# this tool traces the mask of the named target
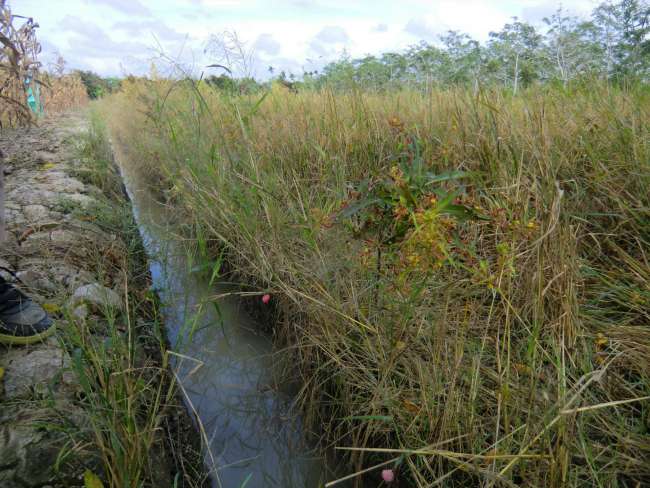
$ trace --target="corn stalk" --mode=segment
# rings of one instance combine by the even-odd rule
[[[25,81],[30,80],[34,83],[39,83],[37,77],[40,66],[37,56],[41,50],[35,34],[38,24],[31,18],[14,15],[5,0],[0,0],[0,126],[30,125],[34,123],[34,118],[27,102],[25,87]],[[0,153],[0,242],[4,241],[5,236],[4,221],[4,169],[3,158]]]

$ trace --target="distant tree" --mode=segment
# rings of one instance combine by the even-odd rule
[[[374,56],[365,56],[365,57],[351,61],[355,71],[354,79],[358,82],[366,86],[377,88],[385,85],[388,81],[388,72],[385,66]]]
[[[574,16],[567,15],[561,6],[554,14],[543,19],[548,28],[545,38],[544,53],[546,64],[546,72],[542,76],[547,79],[559,79],[566,86],[568,82],[579,76],[589,74],[596,74],[601,70],[604,52],[601,46],[597,41],[598,30],[592,22],[583,21]]]
[[[444,82],[444,76],[448,72],[446,64],[446,55],[444,51],[423,41],[416,45],[410,46],[403,59],[399,59],[399,55],[394,56],[394,60],[401,64],[401,69],[406,63],[407,69],[398,71],[401,75],[402,81],[429,84],[432,82]]]
[[[511,85],[515,94],[521,84],[529,84],[539,77],[541,60],[540,51],[543,38],[531,24],[520,21],[514,16],[513,21],[505,25],[500,32],[491,32],[488,47],[493,73],[505,83]]]
[[[445,71],[445,83],[451,83],[472,84],[476,90],[482,78],[486,63],[486,53],[484,48],[477,41],[472,39],[469,35],[455,31],[450,30],[444,35],[440,37],[444,50],[446,60]]]
[[[261,84],[251,77],[241,78],[234,78],[225,74],[218,75],[220,76],[211,75],[205,78],[204,81],[207,85],[218,90],[232,94],[253,93],[262,88]]]
[[[650,62],[650,41],[648,37],[650,33],[650,5],[647,1],[637,0],[621,0],[617,2],[607,2],[603,3],[595,9],[592,17],[595,25],[599,30],[601,46],[605,54],[606,70],[608,76],[617,78],[634,76],[647,79]]]
[[[231,78],[232,77],[222,74],[218,76],[214,75],[207,76],[204,80],[209,86],[225,91],[234,93],[238,90],[236,81]]]
[[[381,61],[386,67],[388,74],[388,78],[389,82],[397,82],[406,80],[409,74],[409,60],[406,55],[401,54],[399,53],[390,52],[382,54]]]
[[[434,45],[424,41],[410,46],[403,52],[387,52],[379,56],[369,55],[354,59],[345,53],[338,59],[327,64],[320,72],[303,70],[302,86],[345,88],[357,85],[374,89],[397,88],[405,86],[426,87],[431,84],[472,86],[476,92],[480,84],[497,84],[510,87],[515,94],[523,87],[535,82],[560,82],[566,86],[572,81],[587,76],[596,76],[611,79],[635,79],[645,81],[650,80],[650,8],[647,0],[608,0],[595,9],[589,21],[568,14],[561,7],[544,20],[547,29],[539,31],[532,25],[514,18],[499,31],[491,32],[487,43],[482,44],[461,32],[451,30],[439,37],[439,42]],[[286,72],[281,72],[277,80],[288,82]]]
[[[112,77],[105,78],[91,71],[78,70],[74,72],[78,74],[86,88],[87,93],[90,99],[96,99],[119,90],[121,83],[120,79]]]
[[[323,68],[321,81],[336,87],[349,87],[354,84],[355,76],[355,68],[348,55],[344,54],[339,61],[329,63]]]

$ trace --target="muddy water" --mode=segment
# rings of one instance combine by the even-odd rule
[[[300,419],[292,408],[292,394],[274,383],[272,375],[274,357],[272,345],[268,337],[257,332],[260,328],[242,309],[234,296],[214,300],[220,293],[233,291],[219,285],[211,285],[194,270],[181,242],[173,237],[170,209],[164,207],[156,201],[122,157],[121,170],[150,260],[150,269],[154,283],[163,303],[163,311],[170,341],[177,354],[174,364],[189,408],[196,412],[204,440],[209,446],[205,458],[214,487],[266,487],[320,487],[328,475],[325,462],[306,442]]]

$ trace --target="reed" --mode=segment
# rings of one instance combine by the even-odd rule
[[[395,458],[392,468],[416,486],[639,486],[650,480],[650,265],[650,95],[644,87],[623,90],[596,83],[568,89],[533,87],[514,96],[503,90],[430,89],[425,92],[303,91],[295,94],[277,86],[262,95],[229,96],[198,82],[134,81],[101,103],[115,143],[123,145],[176,212],[189,235],[198,227],[214,257],[224,252],[230,268],[246,289],[269,294],[279,314],[273,333],[298,365],[304,385],[299,396],[308,418],[322,429],[324,441],[346,449],[354,470]]]

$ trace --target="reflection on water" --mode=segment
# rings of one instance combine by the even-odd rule
[[[291,396],[275,387],[272,376],[272,346],[268,338],[254,332],[257,328],[252,320],[239,306],[235,297],[221,298],[215,303],[210,297],[228,290],[212,287],[189,271],[190,266],[181,245],[171,237],[166,225],[168,212],[138,182],[138,178],[124,165],[122,172],[146,248],[149,254],[153,283],[163,301],[163,311],[170,341],[178,354],[175,367],[188,401],[197,412],[210,448],[205,461],[212,472],[213,486],[227,488],[244,486],[248,488],[267,487],[321,487],[326,464],[304,441],[299,417],[291,409]]]

